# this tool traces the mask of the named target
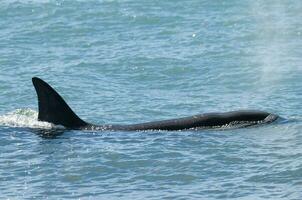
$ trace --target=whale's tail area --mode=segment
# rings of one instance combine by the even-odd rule
[[[48,84],[42,80],[36,77],[33,77],[32,80],[34,86],[38,97],[38,105],[39,109],[38,120],[52,123],[58,125],[62,125],[68,128],[74,129],[78,129],[87,125],[89,125],[77,116],[67,104],[61,96]]]

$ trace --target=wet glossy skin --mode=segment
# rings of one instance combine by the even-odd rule
[[[32,79],[38,96],[39,108],[39,114],[38,118],[40,121],[44,121],[59,125],[62,125],[69,129],[101,130],[122,130],[126,131],[147,130],[165,130],[169,131],[176,130],[185,130],[197,128],[215,128],[227,125],[238,124],[243,124],[243,127],[259,124],[270,123],[274,121],[279,117],[277,115],[266,112],[253,110],[243,110],[221,113],[209,113],[196,115],[188,117],[166,120],[143,123],[128,125],[95,125],[86,122],[79,118],[71,109],[59,94],[54,89],[41,79],[35,77]]]

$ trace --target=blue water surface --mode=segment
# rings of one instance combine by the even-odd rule
[[[0,199],[253,199],[302,199],[302,6],[302,1],[250,0],[243,1],[235,0],[211,1],[201,0],[173,1],[119,0],[1,0],[0,8]],[[240,129],[185,131],[106,132],[53,130],[50,124],[37,121],[37,97],[31,82],[32,76],[37,76],[49,82],[84,120],[98,124],[109,123],[126,124],[188,116],[208,112],[219,112],[243,109],[257,109],[282,115],[282,120],[266,126]]]

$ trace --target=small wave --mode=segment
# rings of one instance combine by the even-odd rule
[[[8,126],[13,127],[22,127],[33,128],[48,129],[61,128],[51,123],[38,121],[38,112],[34,110],[30,109],[18,109],[16,110],[3,115],[0,115],[0,125]]]

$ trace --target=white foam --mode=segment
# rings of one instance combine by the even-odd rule
[[[38,112],[34,110],[30,109],[18,109],[16,110],[3,115],[0,115],[0,125],[8,126],[13,127],[20,127],[37,128],[48,129],[61,128],[51,123],[38,121]]]

